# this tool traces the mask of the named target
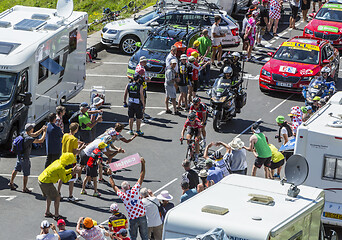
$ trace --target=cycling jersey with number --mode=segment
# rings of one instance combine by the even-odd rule
[[[205,104],[204,103],[200,103],[199,107],[197,109],[194,104],[191,105],[190,110],[191,111],[197,112],[196,113],[197,117],[201,120],[203,120],[204,115],[207,111],[207,108]]]

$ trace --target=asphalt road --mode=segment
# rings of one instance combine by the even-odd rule
[[[164,91],[162,85],[152,84],[149,87],[146,111],[152,118],[149,122],[143,125],[144,137],[138,137],[129,144],[117,143],[117,146],[125,148],[126,153],[116,156],[119,159],[137,152],[146,159],[147,172],[143,186],[149,188],[157,194],[163,189],[167,189],[174,197],[173,202],[178,205],[181,194],[180,181],[183,170],[181,163],[185,156],[186,144],[180,145],[179,138],[187,114],[183,111],[181,116],[165,114],[164,109]],[[279,147],[280,145],[274,137],[278,130],[274,119],[279,115],[286,116],[292,106],[299,105],[305,105],[303,99],[297,95],[281,93],[265,94],[260,91],[258,85],[258,77],[261,67],[268,60],[267,52],[276,49],[283,41],[294,36],[301,35],[305,24],[300,21],[298,23],[299,30],[287,30],[287,25],[281,26],[279,37],[273,38],[266,35],[264,43],[267,48],[256,48],[254,53],[259,62],[245,64],[245,78],[244,87],[248,82],[247,94],[247,103],[240,114],[222,128],[222,132],[218,133],[213,130],[211,118],[207,126],[207,143],[214,141],[228,142],[238,135],[247,145],[251,134],[249,127],[256,121],[263,121],[261,129],[273,144]],[[33,190],[32,194],[24,194],[19,191],[10,191],[7,185],[16,160],[12,158],[0,158],[0,239],[33,239],[39,232],[40,222],[44,219],[45,203],[37,182],[37,177],[43,170],[45,159],[44,150],[33,150],[31,160],[32,166],[28,186]],[[71,105],[90,100],[90,90],[92,86],[106,86],[106,104],[104,108],[104,122],[98,126],[98,134],[102,133],[106,128],[113,126],[117,122],[128,123],[127,110],[122,107],[124,89],[127,83],[126,71],[129,56],[123,55],[116,49],[107,49],[100,52],[96,63],[88,63],[87,68],[87,78],[85,88],[81,93],[69,102]],[[81,199],[77,204],[62,202],[60,208],[60,213],[68,218],[68,228],[75,229],[76,223],[80,216],[89,216],[101,223],[105,223],[109,216],[109,207],[111,203],[118,202],[122,212],[127,213],[123,205],[108,184],[99,183],[99,189],[102,198],[80,195],[80,186],[76,186],[74,190],[74,196]],[[134,184],[139,174],[140,166],[136,165],[118,172],[116,176],[117,185],[126,180]],[[252,153],[248,153],[248,174],[250,174],[254,160]],[[19,174],[15,181],[19,186],[18,190],[22,188],[22,178]],[[199,92],[199,96],[208,104],[208,99],[205,92]],[[67,196],[68,188],[65,184],[62,188],[62,195]],[[258,178],[265,176],[261,168],[257,173]],[[123,132],[124,137],[130,138],[127,127]],[[232,50],[241,52],[241,46]],[[338,86],[341,90],[341,80]],[[213,74],[218,71],[213,69]],[[93,190],[87,190],[92,194]]]

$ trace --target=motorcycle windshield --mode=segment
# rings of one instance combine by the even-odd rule
[[[311,95],[314,94],[315,96],[320,94],[319,93],[322,91],[323,87],[324,89],[324,84],[318,79],[314,79],[310,84],[308,88],[308,90]]]

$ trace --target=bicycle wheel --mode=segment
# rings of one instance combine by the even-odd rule
[[[185,158],[189,160],[190,162],[192,159],[191,160],[192,156],[191,146],[189,145],[187,149]]]

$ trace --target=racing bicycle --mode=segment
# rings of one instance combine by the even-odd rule
[[[182,146],[183,142],[183,141],[187,141],[188,144],[186,152],[185,159],[187,159],[194,162],[195,167],[201,169],[205,167],[205,162],[199,159],[197,160],[199,161],[194,161],[195,159],[195,152],[196,146],[195,144],[196,140],[193,136],[191,139],[187,139],[181,138],[180,141]],[[199,145],[199,157],[202,157],[204,153],[205,145],[204,141],[202,140],[200,140]]]

